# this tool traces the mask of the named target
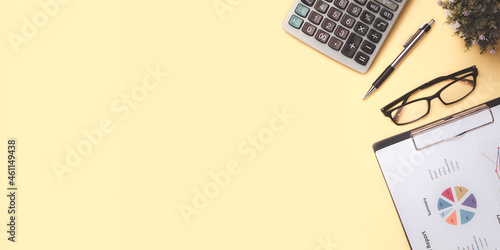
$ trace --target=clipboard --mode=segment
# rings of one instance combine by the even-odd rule
[[[412,130],[400,134],[375,143],[373,149],[397,211],[407,238],[412,249],[440,250],[485,249],[500,250],[500,97],[490,101]]]

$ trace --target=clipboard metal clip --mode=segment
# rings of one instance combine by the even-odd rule
[[[447,117],[418,129],[411,131],[410,135],[416,150],[420,150],[442,142],[454,139],[474,130],[481,128],[494,122],[494,117],[489,107],[485,104],[481,105]]]

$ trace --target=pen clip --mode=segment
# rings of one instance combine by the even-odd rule
[[[411,37],[407,40],[403,46],[405,48],[412,42],[420,31],[423,30],[426,24],[424,23]]]

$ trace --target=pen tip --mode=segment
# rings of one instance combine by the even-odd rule
[[[364,100],[375,90],[377,89],[373,86],[372,86],[365,95],[363,99]]]

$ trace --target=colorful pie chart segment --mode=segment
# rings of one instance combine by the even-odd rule
[[[453,196],[452,189],[450,188],[446,189],[442,194],[442,196],[446,197],[448,199],[452,202],[454,202],[454,198]]]
[[[456,214],[457,212],[455,209],[451,215],[447,217],[445,221],[448,223],[452,225],[457,225],[457,218]]]
[[[473,218],[475,214],[476,213],[472,212],[460,209],[462,210],[460,210],[461,220],[462,224],[468,223]]]
[[[455,188],[456,197],[457,195],[457,200],[460,201],[465,195],[468,191],[469,190],[463,187],[457,186]]]
[[[443,210],[447,208],[452,206],[452,204],[450,204],[450,203],[446,201],[441,198],[440,198],[438,202],[438,208],[439,210]]]
[[[469,195],[467,199],[461,204],[464,206],[465,206],[476,209],[477,207],[477,205],[475,197],[472,193],[471,195]]]

